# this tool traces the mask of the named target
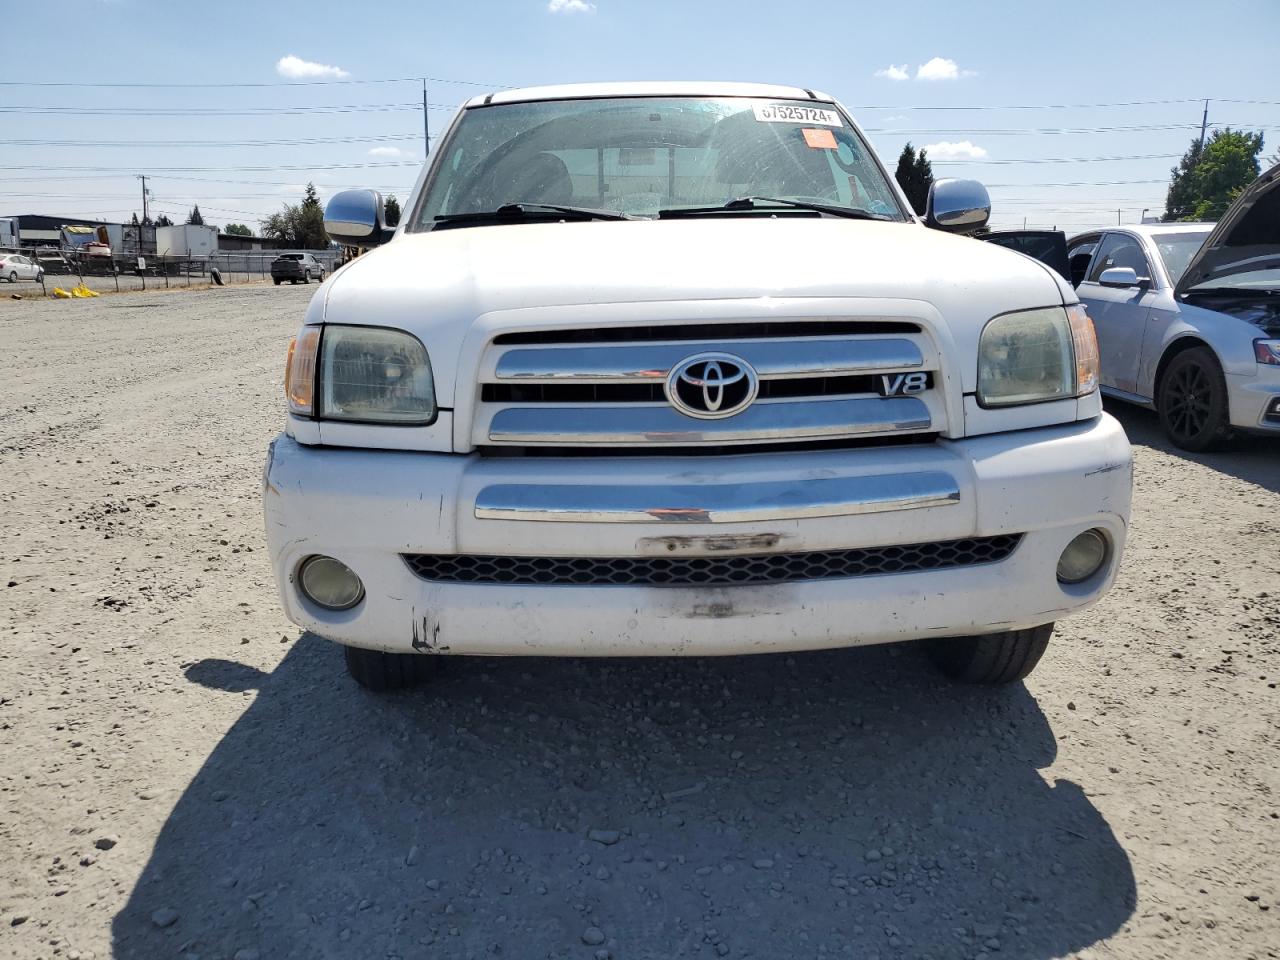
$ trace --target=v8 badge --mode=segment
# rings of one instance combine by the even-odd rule
[[[902,373],[880,375],[878,379],[878,391],[881,396],[889,397],[916,394],[928,389],[930,385],[930,374],[926,372]]]

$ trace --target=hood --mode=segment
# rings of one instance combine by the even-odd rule
[[[464,340],[479,317],[499,311],[569,306],[767,298],[880,298],[930,302],[946,321],[957,350],[973,351],[984,322],[1003,312],[1075,301],[1069,286],[1043,265],[997,246],[908,223],[789,217],[705,217],[664,221],[544,223],[473,227],[402,234],[337,271],[317,296],[308,317],[334,323],[397,327],[419,335],[433,357],[458,357]],[[442,362],[436,370],[442,393],[451,388],[451,366]],[[624,311],[600,310],[600,324],[619,322]]]
[[[1219,280],[1226,276],[1260,270],[1280,268],[1280,188],[1280,163],[1256,178],[1232,204],[1188,264],[1175,289],[1175,294],[1180,296],[1199,284]]]
[[[471,227],[405,234],[359,258],[335,275],[326,310],[328,322],[360,322],[358,313],[384,298],[455,321],[470,321],[484,313],[517,308],[606,303],[790,296],[899,298],[930,301],[947,315],[943,302],[990,287],[1010,309],[1062,302],[1052,274],[1041,266],[989,244],[925,228],[918,224],[791,217],[705,217],[665,221],[545,223]]]

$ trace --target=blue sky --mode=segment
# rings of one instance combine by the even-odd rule
[[[1274,47],[1280,21],[1278,0],[1081,4],[918,0],[900,4],[794,0],[784,4],[742,0],[474,0],[468,3],[220,0],[215,6],[123,0],[71,0],[46,13],[18,0],[0,0],[0,19],[35,17],[43,27],[0,39],[0,214],[40,212],[124,220],[142,205],[136,173],[150,173],[154,208],[180,220],[196,201],[210,223],[255,222],[314,180],[324,196],[341,186],[372,186],[406,196],[423,156],[420,83],[368,81],[428,75],[433,133],[443,130],[457,104],[478,92],[509,86],[602,80],[719,79],[788,83],[824,90],[849,107],[890,167],[905,141],[934,145],[935,175],[976,177],[991,186],[995,226],[1083,227],[1138,219],[1143,208],[1160,209],[1170,168],[1198,130],[1203,98],[1211,98],[1208,120],[1266,132],[1265,158],[1280,149],[1280,90],[1275,83]],[[106,87],[106,83],[271,84],[263,87]],[[86,84],[82,86],[13,86],[13,81]],[[1165,101],[1127,106],[1072,106],[1133,102]]]

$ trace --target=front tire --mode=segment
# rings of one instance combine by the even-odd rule
[[[438,656],[422,654],[396,654],[356,647],[346,646],[344,650],[346,666],[350,675],[360,686],[375,692],[387,692],[411,688],[423,684],[435,674],[438,668]]]
[[[1197,347],[1178,354],[1168,365],[1159,384],[1157,408],[1161,424],[1170,441],[1179,448],[1193,452],[1205,452],[1220,446],[1230,437],[1228,398],[1224,374],[1216,356],[1207,348]]]
[[[930,657],[943,674],[959,682],[987,685],[1003,685],[1022,680],[1032,672],[1045,652],[1055,625],[1051,623],[1031,628],[1003,633],[937,639],[930,642],[928,649]]]
[[[8,275],[8,282],[17,284],[18,278],[15,270]]]
[[[282,281],[280,278],[273,278],[273,281],[274,285],[281,285]]]

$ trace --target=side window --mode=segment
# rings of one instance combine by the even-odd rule
[[[1151,272],[1144,254],[1138,240],[1128,235],[1115,233],[1110,233],[1104,238],[1099,253],[1094,259],[1093,266],[1088,279],[1092,282],[1097,282],[1104,270],[1117,267],[1131,267],[1139,278],[1151,278]]]
[[[1092,256],[1098,246],[1098,238],[1095,236],[1078,242],[1068,251],[1068,258],[1070,273],[1070,279],[1073,287],[1077,287],[1085,280]]]

